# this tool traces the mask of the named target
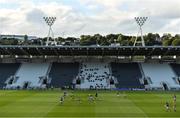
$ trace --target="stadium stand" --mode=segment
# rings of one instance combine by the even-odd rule
[[[15,88],[42,88],[51,86],[56,88],[69,86],[74,85],[78,88],[87,89],[91,88],[94,89],[108,89],[113,88],[112,85],[116,86],[118,88],[124,88],[131,89],[135,88],[160,89],[169,90],[180,89],[180,65],[175,63],[180,61],[179,59],[180,47],[178,46],[170,46],[166,47],[160,46],[144,46],[146,47],[138,46],[133,47],[131,46],[34,46],[24,45],[20,46],[4,45],[0,45],[0,53],[1,57],[0,62],[0,88]],[[61,62],[62,63],[58,63],[60,58]],[[168,63],[172,63],[174,64],[169,65]],[[166,61],[167,63],[161,63]],[[5,64],[8,62],[9,64]]]
[[[74,80],[77,75],[78,75],[79,69],[79,63],[53,63],[50,71],[49,76],[51,79],[51,83],[50,85],[56,88],[63,87],[68,87],[72,85],[73,83],[73,78]]]
[[[135,90],[135,88],[142,89],[145,87],[141,84],[139,79],[142,78],[141,72],[137,63],[111,63],[112,75],[117,78],[118,81],[117,88],[124,89],[130,89],[134,88]]]
[[[176,83],[180,85],[180,64],[178,64],[172,63],[174,64],[170,64],[176,75],[176,76],[177,77],[173,78]]]
[[[17,78],[15,79],[17,80],[12,83],[6,86],[6,88],[25,88],[23,89],[30,88],[41,88],[42,84],[43,84],[42,81],[42,77],[43,79],[46,75],[47,77],[49,66],[51,65],[48,63],[25,63],[21,64],[21,65],[19,69],[16,73],[14,77]]]
[[[5,86],[6,82],[6,80],[15,74],[20,65],[19,63],[0,63],[0,89],[1,89]]]
[[[172,79],[177,76],[175,74],[169,65],[165,63],[162,64],[158,63],[142,63],[142,68],[144,72],[145,76],[146,77],[150,78],[152,82],[153,83],[149,84],[149,88],[152,89],[162,89],[167,90],[180,89],[180,86]]]
[[[80,72],[78,78],[80,78],[81,82],[80,88],[83,89],[109,89],[110,87],[110,81],[111,77],[108,63],[96,62],[85,62],[81,64],[80,68]]]

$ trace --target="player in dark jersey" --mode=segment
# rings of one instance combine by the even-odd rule
[[[175,93],[173,96],[173,109],[175,113],[176,111],[176,98],[177,100]]]
[[[176,102],[173,103],[173,109],[175,113],[176,111]]]
[[[95,95],[96,99],[98,98],[98,94],[97,91]]]
[[[60,98],[60,104],[62,105],[64,102],[64,97],[62,95]]]
[[[170,105],[167,101],[165,104],[165,107],[167,112],[170,111]]]
[[[173,98],[174,102],[176,102],[176,95],[174,93]]]

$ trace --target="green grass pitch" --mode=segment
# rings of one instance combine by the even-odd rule
[[[169,112],[165,111],[164,105],[166,101],[170,102],[171,109],[172,109],[173,97],[174,92],[147,92],[143,91],[129,92],[120,92],[120,96],[117,96],[115,91],[98,91],[98,99],[93,102],[88,101],[88,95],[90,94],[95,95],[95,91],[74,91],[75,100],[70,97],[72,91],[68,91],[69,96],[66,97],[63,105],[60,105],[59,100],[61,95],[63,95],[63,91],[54,90],[52,91],[0,91],[0,117],[58,117],[114,117],[180,117],[180,93],[176,92],[177,100],[177,113],[172,110]],[[81,98],[81,103],[76,99]]]

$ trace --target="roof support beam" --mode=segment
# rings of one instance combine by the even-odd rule
[[[104,48],[102,48],[102,58],[104,55]]]
[[[169,49],[161,56],[164,56],[168,54],[170,52],[171,48],[167,48]]]
[[[37,48],[36,47],[37,52],[41,55],[45,55]]]
[[[89,48],[86,48],[86,53],[88,57],[89,54]]]
[[[118,56],[120,55],[120,49],[118,49],[117,57]]]
[[[135,56],[135,55],[139,49],[140,48],[136,48],[131,56]]]
[[[150,55],[154,52],[155,48],[154,48],[150,51],[151,52],[146,55],[148,56],[152,56]]]
[[[57,48],[53,48],[54,53],[55,51],[56,56],[59,56],[59,54],[56,49]]]
[[[10,55],[14,55],[12,53],[8,51],[8,48],[2,48],[4,51]]]
[[[72,49],[70,48],[71,57],[72,56],[74,56],[73,52],[74,48]]]
[[[24,53],[24,54],[29,56],[30,54],[22,48],[19,49]]]

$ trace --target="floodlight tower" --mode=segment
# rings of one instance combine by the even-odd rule
[[[144,37],[143,39],[143,34],[142,27],[146,21],[147,21],[148,17],[135,17],[135,20],[139,27],[139,29],[136,39],[134,43],[134,46],[136,46],[136,44],[142,44],[142,46],[145,46]],[[141,41],[138,41],[138,38],[140,32],[141,34]]]
[[[57,43],[54,38],[54,34],[52,28],[52,26],[56,20],[56,17],[43,17],[43,18],[48,26],[49,26],[48,36],[47,37],[46,46],[51,45],[57,45]],[[50,39],[51,37],[53,41],[50,41]]]

